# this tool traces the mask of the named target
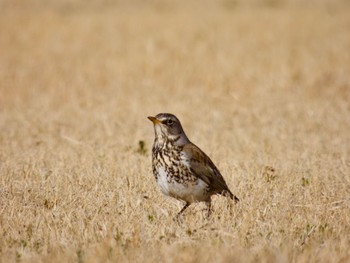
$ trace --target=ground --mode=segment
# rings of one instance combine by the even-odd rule
[[[45,1],[33,0],[25,1],[0,1],[0,262],[326,262],[350,262],[350,6],[348,1],[229,1],[150,1]],[[212,217],[206,218],[203,203],[194,204],[185,212],[182,222],[172,220],[184,204],[161,194],[155,182],[151,168],[151,149],[154,137],[153,127],[147,116],[169,111],[179,117],[189,138],[210,156],[223,175],[229,187],[242,200],[237,204],[222,196],[214,197]]]

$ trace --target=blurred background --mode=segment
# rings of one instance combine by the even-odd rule
[[[194,119],[202,125],[219,123],[225,127],[239,128],[253,124],[258,126],[275,120],[280,122],[275,128],[283,129],[284,122],[290,121],[294,124],[283,133],[294,132],[294,127],[308,117],[320,122],[328,117],[340,123],[349,109],[349,33],[349,1],[297,1],[259,0],[187,1],[74,1],[2,1],[0,5],[0,67],[1,95],[0,100],[3,130],[15,124],[17,132],[34,132],[39,129],[62,133],[72,133],[76,136],[94,140],[99,136],[114,136],[115,132],[138,137],[150,136],[145,131],[150,129],[146,116],[166,111],[176,113],[191,130]],[[339,118],[332,117],[332,112],[342,113]],[[275,130],[276,136],[281,136],[281,130]]]

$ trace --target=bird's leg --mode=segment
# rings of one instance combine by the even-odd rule
[[[210,199],[207,203],[206,201],[207,211],[207,218],[209,218],[212,212],[211,205],[211,201]]]
[[[180,212],[176,215],[176,219],[178,220],[181,214],[189,207],[190,203],[188,203],[186,202],[185,206],[182,208]]]

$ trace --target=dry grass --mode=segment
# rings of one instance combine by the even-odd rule
[[[350,18],[348,1],[317,1],[306,7],[299,1],[205,1],[198,7],[194,1],[183,5],[173,1],[93,2],[77,1],[47,1],[45,5],[38,1],[0,1],[0,262],[163,262],[350,262]],[[211,156],[223,174],[229,186],[242,200],[237,206],[222,197],[216,197],[213,203],[215,212],[209,220],[204,217],[202,204],[192,205],[181,225],[171,220],[182,204],[162,195],[156,185],[151,171],[150,150],[153,139],[153,128],[146,116],[161,112],[173,112],[181,119],[189,137]],[[146,153],[139,150],[139,141],[145,141]]]

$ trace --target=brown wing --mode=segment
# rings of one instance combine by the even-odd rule
[[[188,159],[191,171],[197,176],[209,185],[210,189],[215,193],[223,194],[227,193],[232,199],[239,200],[232,193],[229,189],[223,177],[217,168],[208,156],[198,147],[191,143],[186,145],[185,145],[183,150],[185,153]]]

